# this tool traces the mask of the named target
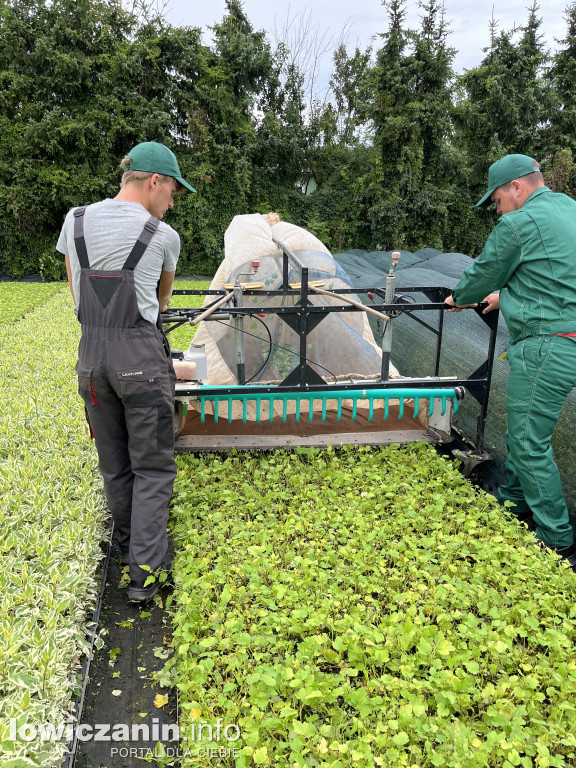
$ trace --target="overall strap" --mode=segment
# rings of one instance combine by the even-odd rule
[[[84,215],[86,210],[86,206],[82,206],[74,210],[74,239],[76,251],[81,268],[90,268],[86,245],[84,235]]]
[[[122,268],[123,269],[132,271],[137,265],[158,228],[159,221],[156,217],[151,216],[146,223],[140,235],[127,259]]]

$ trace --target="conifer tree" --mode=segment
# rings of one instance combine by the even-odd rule
[[[464,73],[459,80],[460,99],[456,112],[458,136],[470,160],[470,190],[472,198],[483,193],[488,167],[506,153],[527,154],[540,158],[544,149],[544,133],[551,109],[551,93],[549,85],[543,75],[543,69],[549,59],[540,34],[541,19],[537,17],[538,5],[533,2],[525,25],[517,30],[497,32],[497,22],[493,19],[490,26],[491,44],[483,61],[479,66]],[[513,41],[519,35],[518,42]]]
[[[560,42],[563,47],[555,54],[549,74],[555,100],[554,107],[549,111],[550,127],[547,133],[547,151],[553,153],[563,149],[570,149],[573,156],[576,156],[576,91],[575,87],[576,79],[576,2],[572,2],[566,9],[564,15],[567,24],[566,37]]]
[[[343,146],[353,146],[359,140],[366,139],[370,132],[371,114],[373,110],[372,104],[374,95],[374,69],[371,64],[371,47],[362,52],[357,46],[353,55],[349,55],[344,44],[340,44],[335,51],[333,59],[334,65],[333,71],[330,81],[331,91],[334,97],[334,106],[333,111],[335,122],[337,140]]]
[[[272,54],[263,32],[254,30],[239,0],[226,0],[226,12],[223,19],[213,27],[213,47],[205,53],[195,91],[194,104],[190,112],[188,130],[191,137],[191,155],[199,175],[198,199],[193,201],[194,213],[185,232],[192,244],[191,252],[194,260],[191,265],[194,272],[213,272],[221,259],[223,233],[233,216],[249,212],[252,206],[251,197],[255,164],[259,163],[255,129],[255,114],[259,111],[264,94],[274,73],[274,64]]]
[[[450,149],[451,127],[451,103],[450,88],[454,50],[447,45],[448,32],[441,1],[428,0],[419,4],[423,12],[420,31],[404,30],[405,7],[404,0],[384,0],[390,21],[384,44],[377,57],[377,85],[374,114],[376,148],[379,154],[379,161],[372,189],[374,204],[372,211],[374,238],[384,248],[405,247],[424,242],[432,246],[442,247],[449,223],[448,206],[457,164]]]

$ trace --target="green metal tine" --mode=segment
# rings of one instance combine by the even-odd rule
[[[322,400],[321,422],[325,422],[327,415],[327,401],[337,401],[337,420],[341,421],[343,401],[352,401],[351,421],[357,419],[357,403],[362,400],[368,400],[369,409],[368,420],[374,420],[374,401],[382,400],[384,404],[384,419],[388,419],[390,400],[399,400],[399,419],[404,416],[406,400],[414,400],[413,418],[417,417],[420,410],[420,399],[429,399],[428,417],[432,415],[434,410],[434,400],[440,400],[442,405],[441,415],[445,414],[449,399],[453,404],[455,414],[458,409],[458,400],[454,389],[438,388],[415,389],[407,388],[395,388],[364,390],[328,390],[320,392],[306,392],[236,393],[230,391],[233,387],[225,387],[207,386],[206,389],[225,389],[226,392],[204,395],[201,387],[199,396],[201,422],[205,423],[206,409],[206,402],[210,401],[214,403],[214,422],[219,423],[219,402],[228,403],[228,423],[232,422],[232,406],[234,401],[242,401],[242,423],[247,423],[247,402],[256,402],[256,421],[260,424],[262,400],[269,403],[269,421],[273,422],[275,401],[282,401],[282,423],[287,421],[288,401],[295,402],[295,420],[299,423],[301,415],[301,402],[307,400],[309,407],[308,422],[313,421],[315,400]]]

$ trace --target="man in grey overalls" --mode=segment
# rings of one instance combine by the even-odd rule
[[[130,584],[127,596],[133,601],[150,598],[158,591],[158,580],[145,584],[151,572],[159,569],[166,554],[168,507],[175,477],[173,412],[175,376],[166,339],[161,328],[159,313],[166,308],[171,292],[180,246],[178,234],[160,219],[173,204],[174,193],[194,190],[181,176],[176,157],[166,146],[150,141],[138,145],[121,161],[124,171],[120,192],[115,198],[69,211],[56,248],[65,255],[69,282],[82,332],[76,369],[79,389],[96,446],[108,504],[113,518],[122,561],[129,564]]]

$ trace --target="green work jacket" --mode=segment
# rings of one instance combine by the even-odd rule
[[[500,290],[500,307],[510,333],[512,343],[529,336],[576,332],[576,201],[563,194],[552,192],[548,187],[540,187],[530,195],[519,210],[502,215],[488,239],[482,252],[465,272],[453,292],[453,299],[456,304],[469,304],[481,301],[490,293]]]

